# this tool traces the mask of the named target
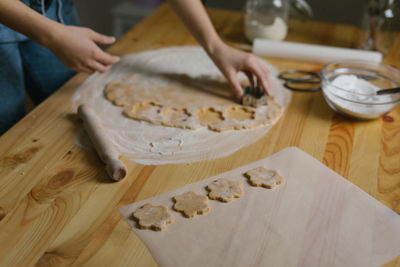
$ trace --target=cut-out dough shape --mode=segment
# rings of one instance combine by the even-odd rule
[[[168,208],[163,205],[157,206],[147,203],[140,208],[133,212],[133,216],[137,221],[140,228],[145,229],[150,229],[158,231],[162,231],[166,228],[168,224],[170,224],[174,221],[174,217],[170,214]]]
[[[218,111],[213,108],[207,108],[197,111],[196,116],[199,121],[204,125],[208,125],[220,122],[222,122],[224,119],[222,112]]]
[[[250,184],[254,186],[260,186],[271,189],[276,187],[277,185],[282,184],[284,180],[282,176],[280,175],[278,171],[265,169],[264,167],[258,167],[256,168],[248,171],[244,174],[248,179]]]
[[[129,108],[125,109],[124,114],[129,117],[133,118],[137,120],[141,120],[149,122],[155,124],[161,124],[163,123],[163,119],[160,113],[161,111],[161,106],[155,103],[151,102],[141,102],[143,103],[138,103],[134,105]]]
[[[215,199],[219,200],[223,202],[229,202],[234,198],[239,198],[243,196],[243,184],[239,181],[233,181],[223,178],[219,178],[207,186],[208,191],[209,189],[209,195],[208,193],[209,198],[215,200]]]
[[[192,191],[188,191],[180,195],[175,196],[174,198],[175,202],[174,207],[173,205],[174,210],[182,212],[185,217],[189,218],[193,218],[197,214],[203,214],[209,211],[208,200],[209,199],[205,196],[197,195],[196,193]]]
[[[111,101],[114,105],[119,106],[130,106],[133,101],[132,97],[128,95],[131,89],[131,86],[127,86],[126,84],[116,81],[108,83],[104,90],[104,94],[107,99]]]
[[[181,108],[167,107],[168,108],[163,108],[161,111],[161,115],[163,119],[163,125],[173,127],[187,129],[196,129],[200,127],[192,122],[194,121],[192,120],[191,119],[191,115],[185,108]]]
[[[107,99],[111,101],[113,101],[117,98],[123,96],[124,96],[124,92],[121,90],[119,89],[123,87],[123,84],[122,84],[118,82],[111,82],[109,83],[108,83],[104,90],[104,94]]]
[[[240,121],[251,120],[255,119],[254,118],[255,111],[249,108],[242,106],[232,106],[234,107],[227,108],[226,111],[226,117]]]
[[[175,75],[148,75],[144,73],[137,73],[121,77],[108,83],[104,89],[104,96],[115,105],[124,107],[124,114],[130,118],[145,121],[157,125],[194,130],[205,126],[210,130],[220,132],[231,130],[249,129],[265,125],[271,125],[282,114],[282,108],[276,100],[271,96],[263,98],[264,104],[255,108],[235,104],[229,93],[229,85],[223,78],[210,76],[198,77],[191,77],[185,74]]]

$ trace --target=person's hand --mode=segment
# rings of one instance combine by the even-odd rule
[[[58,30],[49,40],[46,45],[66,66],[74,70],[91,73],[95,71],[104,72],[110,68],[115,63],[119,61],[119,57],[110,55],[96,45],[99,44],[109,45],[115,42],[115,38],[111,36],[102,35],[88,28],[64,25],[60,24]]]
[[[223,43],[222,43],[211,52],[210,51],[210,56],[229,82],[234,92],[235,96],[239,99],[243,96],[243,90],[237,76],[237,72],[243,72],[248,78],[252,86],[257,86],[261,87],[267,95],[271,95],[269,75],[268,71],[258,60],[254,55],[233,48]]]

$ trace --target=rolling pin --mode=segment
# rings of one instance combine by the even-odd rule
[[[363,50],[328,46],[306,44],[291,42],[287,42],[259,39],[255,39],[253,42],[253,47],[252,52],[257,55],[264,56],[305,61],[325,63],[340,60],[356,60],[369,61],[379,63],[382,61],[382,53],[374,51],[367,51]]]
[[[79,117],[83,120],[83,124],[86,131],[98,154],[102,161],[106,164],[106,168],[107,172],[111,178],[117,181],[123,179],[126,175],[127,171],[125,166],[123,162],[119,160],[119,153],[108,138],[98,118],[90,106],[86,104],[83,104],[78,107],[78,113]]]

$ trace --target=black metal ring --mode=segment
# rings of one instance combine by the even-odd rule
[[[300,70],[294,69],[290,69],[280,73],[278,76],[278,78],[286,81],[294,81],[298,82],[303,81],[310,81],[314,79],[317,79],[319,83],[320,81],[320,76],[318,73],[311,71]],[[286,77],[286,75],[291,74],[299,74],[308,74],[303,76],[291,78],[290,77]]]
[[[317,86],[311,88],[303,89],[298,87],[294,87],[289,84],[294,83],[298,83],[298,81],[287,81],[284,83],[284,87],[291,90],[299,92],[316,92],[320,90],[321,90],[320,84]]]

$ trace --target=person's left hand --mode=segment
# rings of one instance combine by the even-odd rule
[[[239,50],[231,47],[221,42],[218,46],[209,53],[214,62],[227,79],[231,86],[237,98],[240,99],[243,94],[243,89],[238,79],[237,74],[238,72],[242,72],[246,74],[252,86],[258,86],[262,88],[267,95],[271,95],[270,87],[269,72],[259,61],[254,55]]]
[[[91,73],[95,71],[104,72],[108,70],[115,63],[119,61],[119,57],[111,55],[101,49],[97,44],[103,44],[108,45],[115,42],[115,38],[111,36],[107,36],[96,32],[88,28],[83,27],[71,26],[61,24],[57,24],[55,30],[45,45],[68,67],[73,70]]]

